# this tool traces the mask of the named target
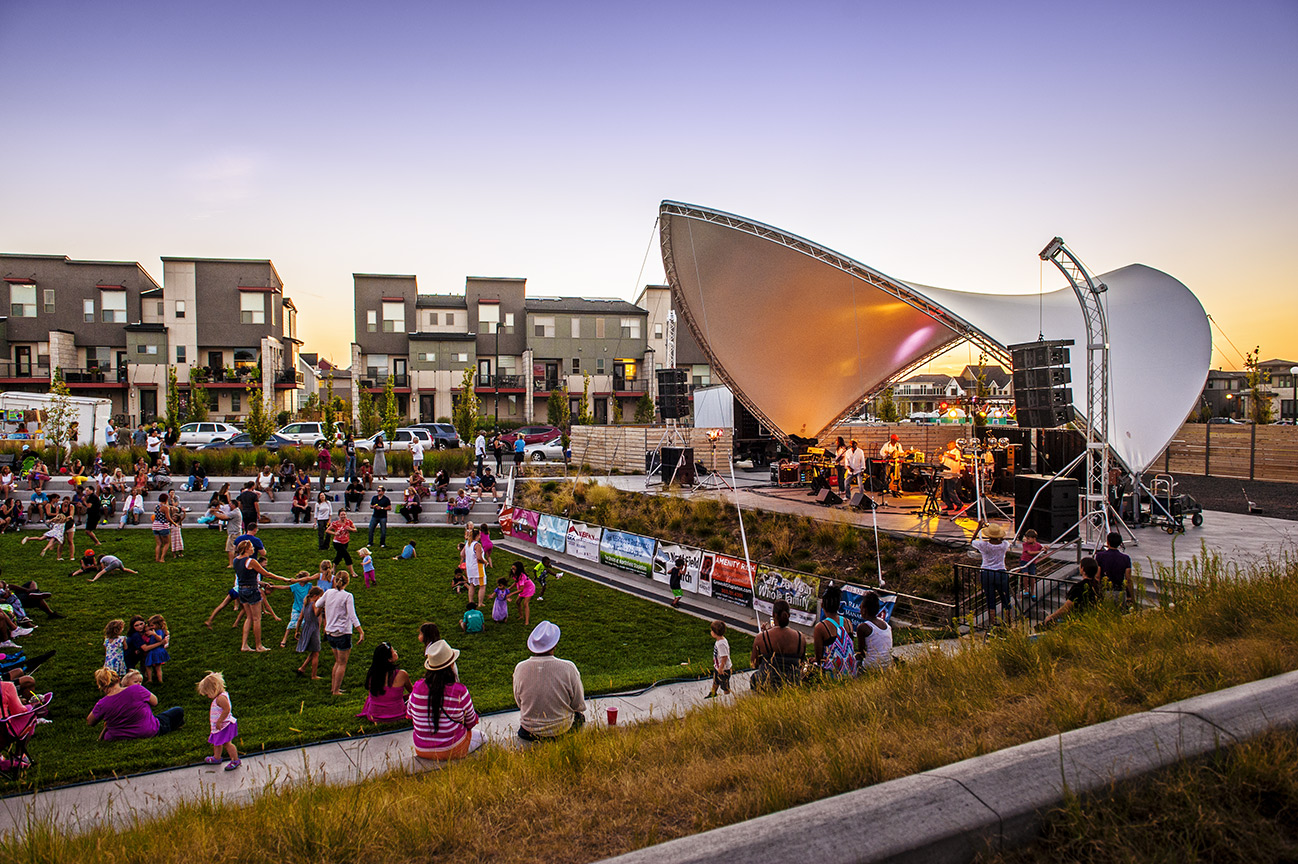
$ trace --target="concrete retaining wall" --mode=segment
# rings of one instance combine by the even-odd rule
[[[724,861],[728,864],[771,864],[844,864],[860,862],[969,862],[979,851],[1024,845],[1039,836],[1042,812],[1061,803],[1066,790],[1077,795],[1103,791],[1116,782],[1130,780],[1275,728],[1298,726],[1298,672],[1291,672],[1000,751],[609,859],[620,864],[678,864]]]

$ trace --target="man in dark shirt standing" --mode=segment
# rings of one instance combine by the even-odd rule
[[[1122,541],[1121,534],[1115,531],[1107,534],[1107,547],[1095,555],[1106,590],[1113,600],[1121,605],[1125,596],[1126,603],[1134,605],[1136,600],[1131,558],[1119,549]]]
[[[1087,557],[1080,560],[1080,568],[1084,578],[1070,587],[1065,601],[1058,609],[1045,619],[1041,626],[1046,627],[1073,611],[1083,611],[1097,605],[1103,595],[1104,585],[1099,577],[1100,567],[1094,558]]]
[[[254,487],[254,481],[247,481],[242,491],[236,498],[236,502],[240,509],[244,534],[249,533],[257,527],[260,515],[259,504],[259,496]]]
[[[383,486],[379,486],[376,494],[370,502],[372,510],[368,533],[368,545],[373,545],[374,535],[376,525],[380,527],[380,548],[386,548],[387,517],[391,508],[391,502],[386,494]]]

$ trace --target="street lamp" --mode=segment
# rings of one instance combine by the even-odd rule
[[[1298,365],[1290,366],[1291,379],[1291,383],[1294,394],[1294,419],[1298,422]]]

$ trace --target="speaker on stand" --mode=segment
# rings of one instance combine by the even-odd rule
[[[1070,350],[1073,340],[1034,341],[1006,346],[1010,349],[1016,419],[1021,428],[1053,428],[1066,425],[1075,419],[1071,386]]]

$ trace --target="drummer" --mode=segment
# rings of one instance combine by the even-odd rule
[[[963,458],[957,443],[953,440],[948,442],[947,448],[943,453],[940,460],[943,470],[943,476],[942,490],[943,500],[949,509],[949,513],[956,513],[964,506],[959,494],[960,473],[963,467]]]

